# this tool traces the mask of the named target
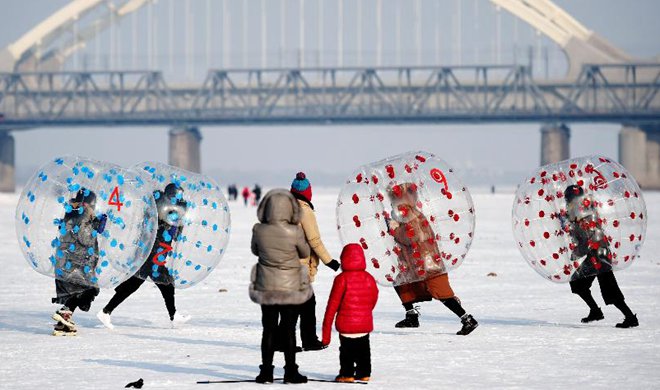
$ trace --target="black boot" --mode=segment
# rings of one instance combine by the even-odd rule
[[[274,368],[275,367],[271,365],[269,366],[260,365],[260,374],[255,378],[256,383],[264,384],[267,383],[272,383],[274,379],[273,374]]]
[[[604,319],[603,311],[599,308],[594,308],[596,309],[591,309],[588,316],[581,319],[582,324],[583,323],[587,323]]]
[[[462,328],[455,334],[460,335],[468,335],[478,327],[478,322],[474,319],[472,315],[468,314],[466,314],[461,318]]]
[[[312,342],[307,344],[303,344],[302,350],[306,351],[318,351],[327,348],[327,346],[322,344],[322,342],[317,338]]]
[[[278,344],[275,349],[276,352],[284,352],[284,346],[283,346],[280,344]],[[303,352],[303,348],[299,346],[295,346],[294,348],[294,352],[296,353],[300,353]]]
[[[628,328],[640,326],[637,318],[636,315],[633,315],[631,316],[626,317],[622,323],[617,323],[616,326],[618,328]]]
[[[298,384],[307,383],[309,378],[300,374],[298,370],[298,366],[294,364],[295,365],[285,366],[284,383]]]
[[[419,311],[416,309],[407,310],[405,319],[399,322],[394,326],[397,328],[415,328],[419,327]]]

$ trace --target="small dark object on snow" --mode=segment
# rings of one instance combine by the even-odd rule
[[[217,291],[221,293],[225,292],[228,292],[228,290],[224,288],[221,288]]]
[[[135,388],[140,389],[143,387],[144,383],[143,379],[141,377],[140,379],[134,382],[129,383],[124,387],[127,388]]]
[[[486,275],[489,277],[497,277],[498,275],[498,274],[494,272],[490,272]]]

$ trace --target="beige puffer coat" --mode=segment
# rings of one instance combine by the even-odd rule
[[[313,282],[318,271],[318,266],[321,260],[325,265],[332,261],[332,258],[321,239],[317,221],[313,210],[309,204],[302,200],[298,199],[298,203],[300,207],[301,211],[300,226],[302,227],[307,242],[311,248],[311,254],[300,260],[302,264],[306,266],[309,270],[309,275],[311,282]]]
[[[310,250],[301,227],[298,224],[300,220],[300,208],[297,201],[288,191],[276,189],[268,192],[259,205],[257,213],[260,222],[254,226],[251,247],[252,251],[259,259],[252,271],[250,290],[250,297],[253,302],[264,305],[294,305],[301,304],[310,299],[313,293],[310,283],[307,268],[300,264],[300,259],[310,256]]]

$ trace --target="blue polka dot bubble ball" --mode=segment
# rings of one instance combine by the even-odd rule
[[[145,175],[108,163],[76,156],[65,156],[53,160],[41,167],[26,184],[19,199],[16,211],[16,230],[21,250],[31,267],[40,273],[61,280],[81,285],[103,288],[113,288],[136,273],[145,262],[155,240],[158,224],[156,207]]]
[[[152,192],[158,215],[158,226],[155,242],[147,260],[137,275],[144,279],[150,279],[157,283],[173,284],[177,288],[187,288],[197,284],[209,275],[221,261],[228,244],[231,231],[231,219],[230,212],[226,199],[217,183],[208,176],[190,172],[166,164],[155,162],[145,162],[131,168],[141,175],[145,175]]]

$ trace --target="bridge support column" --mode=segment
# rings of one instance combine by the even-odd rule
[[[632,175],[642,187],[646,187],[647,166],[648,162],[647,155],[647,141],[646,133],[638,127],[629,125],[624,125],[621,130],[619,136],[619,161]]]
[[[201,172],[201,157],[200,146],[202,137],[198,127],[177,127],[171,129],[169,133],[169,164],[192,172]]]
[[[646,155],[647,161],[646,184],[646,188],[649,189],[660,190],[660,124],[646,130]]]
[[[2,131],[0,134],[0,192],[15,192],[15,142],[13,136],[7,131]]]
[[[568,126],[564,124],[547,124],[542,126],[541,131],[541,165],[544,165],[554,163],[568,159],[570,156],[570,130]]]

